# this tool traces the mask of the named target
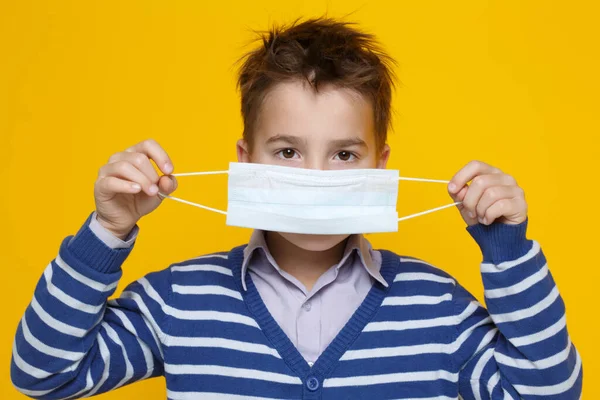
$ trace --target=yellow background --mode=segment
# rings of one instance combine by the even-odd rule
[[[600,371],[600,352],[596,344],[598,305],[598,154],[600,70],[597,23],[599,15],[596,1],[370,1],[158,1],[46,1],[4,0],[0,2],[0,133],[2,284],[0,295],[0,399],[22,399],[8,379],[13,334],[44,268],[55,255],[63,237],[76,232],[93,208],[93,187],[97,171],[110,155],[146,138],[155,138],[171,155],[177,172],[224,169],[235,156],[235,141],[242,133],[234,63],[248,47],[252,29],[263,29],[275,22],[288,22],[300,16],[346,16],[377,36],[399,64],[397,72],[402,82],[395,95],[395,131],[388,140],[393,150],[390,165],[406,176],[448,179],[470,159],[481,159],[514,175],[524,189],[530,206],[529,237],[540,241],[566,304],[570,335],[583,357],[586,399],[600,398],[600,388],[593,380]],[[141,233],[117,292],[134,279],[174,262],[212,251],[226,250],[247,240],[249,230],[225,226],[223,216],[169,201],[140,223]],[[478,248],[465,230],[457,210],[446,210],[400,224],[398,233],[368,235],[374,246],[425,259],[451,273],[483,302]],[[449,203],[443,184],[401,183],[398,209],[401,215]],[[180,197],[226,209],[226,176],[180,178]],[[101,396],[106,399],[165,399],[164,379],[141,382]]]

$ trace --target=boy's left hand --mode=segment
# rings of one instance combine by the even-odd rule
[[[458,207],[465,222],[470,226],[478,222],[487,225],[495,221],[506,224],[519,224],[525,221],[527,217],[527,206],[523,189],[519,187],[514,178],[498,169],[480,161],[471,161],[457,173],[448,184],[448,192],[455,201],[463,201]],[[466,184],[471,181],[470,185]]]

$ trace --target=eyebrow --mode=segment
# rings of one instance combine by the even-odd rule
[[[343,139],[334,140],[329,143],[332,147],[337,147],[339,148],[355,146],[368,148],[368,147],[365,141],[357,137],[353,138]],[[306,140],[296,136],[290,135],[286,135],[278,134],[269,138],[266,142],[266,144],[270,144],[278,142],[283,142],[287,143],[291,145],[298,145]]]
[[[290,135],[284,135],[278,134],[269,138],[266,142],[266,144],[270,144],[278,142],[284,142],[293,145],[298,145],[305,140],[302,139],[296,136]]]
[[[368,147],[365,141],[357,137],[354,138],[344,139],[335,140],[331,142],[332,146],[341,148],[354,146],[363,147],[367,148]]]

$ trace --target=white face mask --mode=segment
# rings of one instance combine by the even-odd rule
[[[227,215],[226,225],[281,232],[308,234],[347,234],[397,231],[399,221],[422,215],[459,204],[454,203],[401,218],[398,218],[396,207],[399,180],[412,180],[430,182],[449,183],[445,181],[399,177],[399,170],[372,169],[320,170],[251,163],[241,163],[231,162],[228,171],[219,171],[173,174],[175,176],[187,176],[225,173],[229,174],[228,183],[228,208],[226,212],[163,194],[161,196],[209,210]]]

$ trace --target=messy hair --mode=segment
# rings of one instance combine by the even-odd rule
[[[240,59],[241,63],[238,79],[238,87],[241,93],[241,111],[244,124],[243,137],[252,149],[252,134],[260,109],[267,94],[276,84],[300,79],[306,82],[316,91],[325,84],[352,90],[365,97],[372,104],[376,136],[376,142],[379,149],[386,143],[388,130],[391,124],[391,99],[395,78],[392,68],[394,60],[383,51],[373,35],[360,31],[351,23],[338,21],[330,18],[317,18],[282,26],[276,26],[265,32],[259,32],[261,46],[247,53]]]

